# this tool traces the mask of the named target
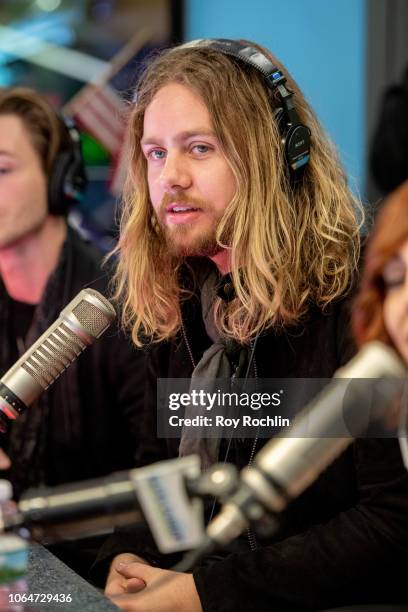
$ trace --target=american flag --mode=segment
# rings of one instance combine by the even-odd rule
[[[109,84],[97,85],[90,83],[83,88],[65,107],[63,110],[73,116],[80,126],[87,131],[101,143],[112,156],[114,159],[120,157],[125,135],[125,127],[126,107],[125,103],[119,95]]]
[[[114,158],[109,183],[109,188],[112,194],[116,196],[121,196],[126,177],[128,168],[130,162],[129,157],[129,152],[128,139],[124,137],[119,154]]]
[[[126,102],[122,99],[118,92],[109,85],[109,81],[146,45],[151,38],[150,28],[142,28],[136,32],[126,44],[110,61],[104,71],[97,75],[80,90],[63,108],[63,112],[75,118],[79,125],[101,143],[111,155],[112,163],[109,187],[113,194],[120,195],[126,174],[127,166],[127,159],[126,126],[128,111]]]

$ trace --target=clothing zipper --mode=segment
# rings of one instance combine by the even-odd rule
[[[185,329],[183,319],[181,322],[181,329],[183,338],[193,367],[194,370],[196,366],[196,365],[191,348],[190,343],[189,343]]]
[[[249,526],[247,529],[247,535],[249,544],[251,551],[257,550],[258,546],[256,536],[252,528]],[[259,437],[259,433],[257,433],[256,437],[255,437],[251,451],[250,456],[247,467],[251,467],[253,463],[255,455],[257,445]],[[253,361],[254,377],[257,381],[258,377],[258,374],[256,361],[255,354],[253,356]],[[251,351],[254,351],[254,341],[251,340],[250,345],[251,347]]]

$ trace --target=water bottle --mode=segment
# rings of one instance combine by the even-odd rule
[[[27,590],[27,583],[25,577],[27,572],[28,554],[28,542],[18,534],[0,533],[0,610],[23,610],[24,595]],[[0,479],[0,511],[2,518],[12,515],[16,512],[16,506],[12,499],[12,487],[9,481]]]

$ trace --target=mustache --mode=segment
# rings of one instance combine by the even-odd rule
[[[189,206],[196,208],[205,209],[209,207],[207,202],[198,198],[188,196],[182,192],[176,192],[172,194],[165,193],[159,206],[160,216],[165,214],[168,206],[173,203]]]

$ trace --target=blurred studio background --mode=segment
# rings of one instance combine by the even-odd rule
[[[402,178],[397,172],[408,172],[408,128],[399,121],[397,130],[388,124],[389,105],[408,103],[408,83],[403,84],[408,61],[408,2],[403,0],[202,0],[0,0],[0,86],[25,85],[39,90],[57,107],[74,116],[81,127],[84,154],[90,182],[83,202],[76,210],[71,221],[80,226],[107,251],[115,239],[115,207],[120,195],[124,169],[121,160],[124,126],[121,116],[123,105],[131,103],[133,86],[144,58],[154,49],[195,38],[224,37],[252,39],[266,46],[281,59],[300,85],[338,148],[352,187],[368,205],[374,204]],[[392,173],[386,169],[392,159]],[[396,172],[399,157],[402,169]],[[391,158],[387,146],[392,148]]]

